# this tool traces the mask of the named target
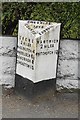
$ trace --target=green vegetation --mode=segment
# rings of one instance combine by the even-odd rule
[[[26,2],[22,3],[16,2],[17,3],[8,2],[10,3],[7,2],[3,3],[2,4],[2,34],[5,35],[16,35],[18,34],[17,30],[18,32],[18,20],[41,20],[55,22],[60,22],[62,24],[61,27],[61,38],[70,38],[79,39],[80,37],[80,3],[76,2],[70,2],[72,3],[66,2],[68,3],[59,2],[61,3],[57,2],[49,3],[50,2],[40,3],[36,2],[34,3]]]

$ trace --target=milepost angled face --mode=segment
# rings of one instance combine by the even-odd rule
[[[19,20],[18,38],[17,58],[17,66],[16,73],[20,75],[25,78],[27,78],[33,81],[34,83],[39,81],[46,80],[54,78],[56,78],[56,71],[57,63],[58,49],[60,33],[60,23],[56,23],[50,22],[40,21],[24,20]]]

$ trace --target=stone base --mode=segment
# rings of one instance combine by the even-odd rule
[[[16,83],[15,81],[15,87],[16,91],[18,91],[21,95],[21,93],[26,96],[26,97],[31,98],[34,96],[45,94],[47,94],[47,92],[52,91],[53,91],[53,94],[55,92],[56,88],[56,79],[43,80],[43,81],[37,83],[33,83],[33,82],[26,78],[24,78],[21,76],[17,74],[16,75],[16,80],[15,78]]]

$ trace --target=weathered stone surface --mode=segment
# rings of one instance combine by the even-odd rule
[[[0,120],[2,119],[2,86],[0,86]]]
[[[15,72],[16,58],[16,52],[17,42],[17,38],[15,37],[0,37],[0,62],[1,60],[0,65],[0,84],[6,84],[8,88],[9,87],[14,87],[15,81]]]
[[[78,88],[78,80],[80,75],[79,74],[79,67],[78,67],[80,63],[80,55],[79,57],[80,52],[78,46],[80,45],[80,41],[78,40],[61,40],[60,43],[59,59],[58,67],[57,78],[57,85],[58,85],[57,89],[60,89],[69,88],[67,89],[76,88],[74,89]]]
[[[78,44],[80,43],[78,40],[71,40],[65,39],[60,41],[60,45],[59,58],[61,60],[73,60],[74,58],[74,60],[78,59],[78,53],[79,51],[80,52],[79,50],[78,52]]]
[[[15,37],[5,37],[7,36],[3,37],[0,36],[0,56],[6,56],[15,57],[16,56],[16,52],[17,42],[17,38]]]

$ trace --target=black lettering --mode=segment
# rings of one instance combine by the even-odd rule
[[[40,54],[41,53],[36,53],[36,56],[39,56]]]
[[[19,36],[20,41],[21,40],[21,36]]]
[[[37,40],[37,44],[39,44],[39,40]]]
[[[33,50],[33,53],[35,53],[35,50]]]
[[[25,45],[25,42],[22,43]]]
[[[33,44],[33,40],[32,38],[32,42]]]
[[[45,43],[45,40],[42,42]]]
[[[42,55],[54,54],[53,53],[53,51],[47,51],[49,52],[44,52],[36,53],[37,56]]]
[[[48,53],[47,52],[43,52],[43,55],[47,55]]]
[[[50,47],[50,45],[46,45],[48,46],[49,49]]]
[[[30,65],[26,66],[29,67],[29,66]]]
[[[37,34],[35,33],[37,32],[33,31],[32,30],[33,34]]]
[[[57,40],[56,40],[57,42],[59,41]]]
[[[34,67],[32,65],[32,70],[34,70]]]
[[[25,53],[26,56],[29,57],[30,57],[30,54],[29,53]]]
[[[30,42],[30,39],[27,40]]]
[[[25,41],[27,41],[27,38],[25,38]]]
[[[40,35],[42,34],[40,33],[39,33]]]
[[[56,40],[54,40],[54,43],[56,43]]]
[[[41,22],[40,20],[40,24],[43,24],[42,20]]]
[[[22,45],[22,40],[21,43]]]
[[[32,64],[34,64],[34,60],[32,60]]]
[[[27,67],[33,70],[34,70],[34,66],[30,65],[26,63],[20,62],[22,61],[17,60],[17,63]]]
[[[43,48],[43,44],[41,44],[40,47],[41,50]]]
[[[18,53],[25,56],[30,57],[30,54],[28,53],[23,52],[18,50],[17,53]]]
[[[38,26],[35,26],[35,28],[38,28]]]
[[[53,54],[53,51],[49,51],[49,54]]]
[[[22,37],[22,40],[24,40],[24,37]]]
[[[48,46],[44,45],[44,49],[45,48]]]
[[[55,54],[58,54],[58,50],[55,50]]]
[[[31,58],[34,59],[34,55],[32,54],[31,53]]]
[[[51,43],[51,40],[48,41]]]
[[[50,44],[50,47],[54,47],[54,44]]]
[[[45,32],[42,31],[41,33],[43,34]]]
[[[28,52],[32,52],[32,50],[28,48],[20,46],[18,46],[19,49],[24,50]]]
[[[39,22],[36,23],[39,24]]]
[[[48,40],[45,41],[48,43]]]
[[[32,44],[28,43],[28,47],[31,47],[31,45]]]

